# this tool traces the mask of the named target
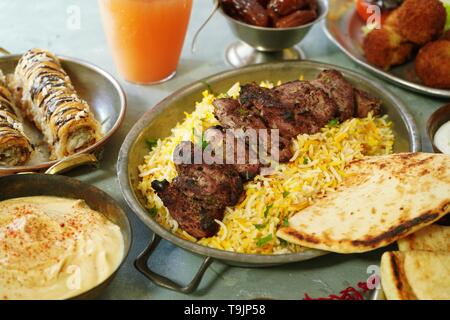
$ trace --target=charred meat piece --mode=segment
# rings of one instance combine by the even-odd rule
[[[381,108],[382,102],[368,93],[364,91],[359,89],[354,90],[355,95],[356,111],[356,116],[359,118],[363,118],[367,117],[370,112],[373,112],[373,115],[377,115],[381,114]]]
[[[270,138],[272,131],[269,129],[279,129],[281,126],[283,130],[280,129],[279,146],[279,162],[286,162],[293,156],[290,147],[291,134],[287,137],[283,136],[290,132],[296,132],[292,119],[289,124],[287,121],[279,121],[270,118],[275,117],[281,118],[286,112],[278,100],[270,89],[260,87],[254,83],[241,86],[241,92],[239,101],[234,99],[219,99],[214,101],[216,119],[226,128],[247,130],[250,129],[267,129],[267,141],[262,135],[261,137],[264,145],[270,148],[271,144]],[[271,150],[266,150],[269,155]],[[274,125],[279,122],[279,126]]]
[[[258,110],[260,116],[264,121],[267,127],[271,129],[279,129],[281,137],[282,136],[291,138],[297,134],[298,130],[293,111],[292,111],[290,107],[283,104],[281,102],[275,91],[267,88],[260,87],[256,83],[252,83],[241,86],[240,101],[242,105],[253,110]]]
[[[171,216],[177,221],[181,229],[182,229],[192,236],[196,238],[210,237],[217,233],[219,229],[219,225],[214,221],[215,219],[219,220],[223,219],[224,213],[224,209],[217,206],[209,207],[201,202],[193,198],[187,197],[178,186],[175,182],[171,184],[166,180],[162,181],[155,181],[152,182],[152,186],[155,191],[169,211]]]
[[[240,102],[244,106],[253,110],[257,110],[260,117],[265,123],[267,128],[280,130],[280,135],[291,137],[295,135],[296,129],[295,119],[294,118],[292,112],[281,103],[273,90],[259,86],[255,83],[252,83],[241,86]]]
[[[180,163],[176,163],[178,175],[178,180],[180,188],[186,196],[196,198],[207,203],[215,203],[224,206],[231,206],[237,203],[243,190],[243,186],[242,181],[237,171],[232,167],[221,164],[206,164],[202,162],[201,164]],[[194,154],[196,146],[190,142],[184,142],[182,145],[182,152]],[[196,150],[200,152],[204,150]]]
[[[231,17],[246,23],[257,26],[261,27],[265,27],[269,26],[269,18],[265,9],[257,0],[221,0],[220,3],[225,13]]]
[[[311,127],[315,127],[314,120],[310,116],[310,121],[304,117],[300,117],[302,122],[300,123],[297,122],[295,108],[284,106],[278,107],[263,107],[261,110],[261,115],[265,120],[269,127],[273,129],[278,129],[281,136],[284,137],[291,138],[301,133],[306,133],[312,131],[316,131]]]
[[[318,118],[320,121],[319,110],[314,111],[317,115],[317,120],[310,110],[309,105],[321,102],[309,100],[305,100],[305,94],[306,82],[299,86],[300,81],[296,85],[289,84],[285,84],[272,89],[262,88],[254,83],[242,86],[241,89],[240,101],[251,109],[255,109],[259,110],[259,115],[270,129],[278,129],[280,134],[279,145],[279,162],[287,162],[292,156],[290,148],[291,139],[301,133],[316,133],[320,128],[317,123]],[[330,102],[324,109],[332,108],[331,113],[335,113],[335,106]],[[309,88],[320,93],[328,100],[326,94],[311,86]]]
[[[275,23],[275,28],[290,28],[299,26],[304,25],[313,21],[317,18],[317,14],[315,11],[309,10],[297,10],[290,14],[277,20]]]
[[[273,90],[280,100],[281,103],[289,108],[293,114],[294,120],[298,127],[298,131],[294,136],[303,133],[313,134],[317,132],[332,119],[335,117],[337,110],[337,106],[322,89],[316,87],[309,82],[303,81],[292,81],[276,87]]]
[[[255,129],[258,136],[259,130],[262,129],[267,130],[267,127],[263,120],[256,114],[257,110],[249,106],[251,105],[242,105],[238,100],[227,98],[222,99],[218,99],[213,102],[215,109],[214,113],[219,122],[227,129],[242,129],[244,132],[250,129]],[[228,148],[233,147],[233,161],[237,170],[245,180],[249,179],[255,176],[259,171],[261,164],[252,164],[247,160],[251,157],[247,151],[245,155],[245,163],[237,163],[237,140],[234,146],[228,146]],[[250,152],[257,152],[257,146],[250,146],[246,143],[247,148],[245,149]],[[222,137],[222,141],[218,140],[218,141],[222,142],[225,137]]]
[[[252,109],[254,107],[259,110],[263,108],[272,107],[281,107],[280,101],[271,89],[266,88],[262,87],[255,83],[251,83],[242,85],[241,88],[239,100],[242,106]]]
[[[284,16],[288,15],[294,11],[306,8],[309,4],[309,0],[271,0],[268,5],[268,8],[272,9],[279,15]]]
[[[265,129],[266,125],[253,109],[246,105],[242,104],[237,100],[229,98],[222,99],[216,99],[213,103],[215,110],[215,115],[219,122],[226,128],[238,128],[247,129],[251,128],[256,129]]]
[[[227,138],[227,136],[224,128],[217,126],[206,129],[205,134],[205,139],[208,143],[208,147],[204,150],[208,153],[210,147],[213,150],[218,150],[221,152],[222,162],[227,165],[233,167],[239,174],[244,181],[252,180],[259,173],[262,166],[258,158],[258,153],[254,150],[259,146],[251,146],[247,143],[241,140],[245,149],[240,157],[238,157],[238,138],[231,133]],[[229,141],[226,139],[231,140],[231,146]]]
[[[267,128],[279,130],[280,137],[279,142],[280,149],[279,156],[279,161],[284,162],[288,161],[292,155],[290,148],[290,140],[299,134],[304,133],[315,133],[331,119],[336,115],[336,106],[324,91],[313,86],[307,82],[294,81],[271,89],[261,87],[254,83],[248,84],[241,86],[240,101],[240,105],[246,110],[251,110],[253,117],[257,110],[259,116],[264,122]],[[233,102],[235,110],[239,104]],[[230,127],[238,128],[235,125]],[[220,116],[217,117],[221,121]]]
[[[226,206],[233,206],[238,202],[243,192],[243,181],[234,167],[225,165],[216,164],[192,163],[194,161],[196,152],[202,152],[201,148],[189,142],[184,142],[175,149],[174,160],[179,175],[170,184],[166,181],[152,181],[152,186],[167,208],[174,219],[178,222],[182,229],[197,238],[211,236],[217,232],[218,228],[217,224],[214,219],[222,220]]]
[[[243,191],[243,183],[238,173],[233,167],[224,165],[209,165],[203,164],[201,165],[189,165],[183,166],[183,172],[179,172],[179,176],[174,180],[174,184],[178,187],[185,196],[201,201],[207,208],[221,208],[236,205]]]
[[[342,122],[352,117],[355,113],[355,102],[353,86],[347,81],[339,71],[335,70],[323,70],[318,76],[316,80],[311,81],[312,84],[325,91],[328,95],[336,104],[338,108],[339,112],[339,118]]]

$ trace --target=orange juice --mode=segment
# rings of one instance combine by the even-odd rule
[[[98,0],[104,27],[113,56],[117,67],[126,80],[137,83],[147,84],[160,82],[168,79],[175,74],[182,48],[189,20],[193,0]]]

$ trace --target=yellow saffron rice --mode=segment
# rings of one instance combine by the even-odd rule
[[[171,216],[151,187],[151,181],[166,179],[171,182],[177,175],[172,158],[174,149],[180,142],[189,140],[198,143],[198,138],[194,131],[204,130],[220,123],[214,118],[212,101],[216,98],[212,93],[205,91],[201,102],[196,103],[196,109],[172,130],[172,134],[168,137],[158,140],[156,145],[148,154],[139,168],[141,181],[139,187],[146,198],[149,212],[160,223],[168,229],[182,237],[213,248],[242,253],[275,254],[298,252],[303,251],[303,247],[285,242],[276,237],[276,231],[281,226],[286,226],[289,217],[306,207],[317,197],[336,187],[345,175],[344,166],[354,159],[358,159],[364,156],[391,154],[393,149],[394,139],[392,124],[386,116],[378,117],[369,116],[363,119],[353,118],[341,123],[331,123],[322,129],[319,133],[311,135],[302,134],[292,141],[294,155],[290,162],[278,165],[273,175],[267,176],[258,176],[253,180],[245,184],[245,199],[235,206],[227,208],[223,221],[217,221],[220,225],[220,231],[213,237],[197,240],[179,228],[177,223]],[[228,96],[238,97],[240,86],[238,82],[227,92]],[[272,87],[272,83],[264,82],[260,86]]]

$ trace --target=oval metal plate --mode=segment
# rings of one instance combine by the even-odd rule
[[[344,53],[355,62],[368,70],[374,74],[394,84],[409,90],[431,96],[439,97],[450,98],[450,90],[434,88],[423,85],[415,73],[415,64],[414,60],[386,71],[369,64],[365,58],[362,47],[363,37],[363,33],[362,29],[364,25],[363,21],[359,17],[355,9],[354,0],[331,0],[329,13],[324,23],[324,30],[330,40]]]
[[[95,115],[96,118],[101,124],[103,132],[103,138],[95,144],[86,149],[77,153],[86,153],[93,152],[101,147],[113,134],[120,126],[124,118],[126,110],[126,97],[119,83],[108,73],[102,69],[92,64],[78,59],[62,56],[58,56],[64,69],[68,74],[76,89],[81,98],[87,101]],[[0,166],[0,174],[6,174],[35,171],[46,169],[58,161],[49,161],[45,154],[41,159],[34,159],[33,162],[22,166],[8,167]],[[0,68],[5,75],[13,72],[21,55],[9,55],[0,57]],[[26,121],[25,125],[34,144],[40,144],[39,148],[43,153],[47,149],[41,135],[36,128]]]
[[[393,120],[396,138],[395,151],[421,151],[420,137],[412,116],[401,101],[383,88],[383,86],[350,70],[332,65],[309,61],[287,61],[283,62],[254,65],[217,74],[191,84],[169,96],[146,113],[135,125],[127,136],[121,148],[117,165],[119,182],[123,194],[130,207],[147,226],[163,238],[182,248],[204,256],[208,256],[225,261],[230,264],[245,266],[267,266],[302,261],[323,255],[327,252],[310,249],[300,253],[272,255],[250,254],[237,253],[214,249],[185,240],[170,232],[150,217],[145,208],[145,199],[138,189],[139,177],[138,167],[143,161],[144,156],[148,153],[146,138],[163,138],[171,134],[171,128],[184,119],[184,112],[192,112],[195,106],[195,102],[201,100],[203,91],[209,88],[216,92],[225,92],[236,82],[244,83],[267,80],[275,82],[279,80],[286,81],[297,79],[302,76],[306,79],[314,79],[321,70],[332,68],[341,71],[348,80],[357,87],[365,90],[382,99],[385,113]]]

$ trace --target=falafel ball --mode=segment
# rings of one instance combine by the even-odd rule
[[[386,19],[383,24],[383,27],[388,27],[393,29],[399,32],[399,12],[400,12],[399,8],[397,8],[393,10],[387,15]]]
[[[439,41],[432,42],[421,48],[417,56],[415,67],[417,75],[425,85],[437,88],[450,89],[450,40],[437,40]]]
[[[363,48],[367,61],[370,63],[386,70],[393,66],[401,64],[407,61],[410,57],[414,47],[412,43],[408,42],[398,33],[393,29],[385,26],[384,28],[372,30],[365,38],[363,44]]]
[[[408,40],[418,45],[423,45],[438,38],[442,34],[446,22],[447,14],[444,6],[440,0],[405,0],[398,10],[398,28],[402,35]]]

